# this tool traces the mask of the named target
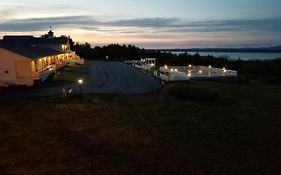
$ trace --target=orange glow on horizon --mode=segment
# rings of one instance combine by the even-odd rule
[[[231,41],[232,43],[236,43],[240,41],[242,37],[235,37],[226,33],[221,35],[220,37],[213,33],[193,33],[172,35],[171,33],[162,31],[157,32],[153,30],[149,29],[142,31],[142,33],[134,32],[135,28],[115,28],[115,30],[112,28],[106,28],[106,31],[100,30],[90,30],[70,28],[55,28],[51,30],[53,30],[56,36],[66,35],[71,37],[74,42],[85,43],[85,42],[89,43],[93,46],[101,46],[111,44],[131,44],[135,45],[139,47],[148,48],[185,48],[208,47],[212,47],[213,43],[215,43],[218,45],[225,45],[225,43]],[[44,31],[18,32],[2,32],[0,38],[1,38],[5,35],[27,35],[40,36],[47,33],[48,29]],[[122,31],[128,31],[126,32]]]

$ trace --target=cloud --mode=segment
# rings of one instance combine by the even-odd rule
[[[93,17],[89,16],[68,16],[64,17],[60,17],[40,18],[33,18],[17,20],[12,20],[1,23],[0,24],[0,31],[3,31],[8,32],[6,31],[15,32],[20,32],[37,31],[46,30],[49,26],[53,26],[57,28],[64,27],[73,27],[78,28],[83,27],[93,27],[92,25],[96,25],[97,21],[95,21]],[[89,22],[91,25],[89,26],[88,26]]]
[[[152,28],[159,27],[163,27],[176,26],[176,23],[180,21],[179,20],[178,18],[142,18],[140,19],[133,19],[119,20],[115,21],[107,22],[104,24],[115,26],[132,27],[154,27]]]
[[[193,22],[189,24],[186,25],[187,28],[183,28],[183,29],[187,29],[187,31],[191,31],[189,30],[192,29],[199,32],[216,32],[225,31],[230,32],[251,31],[257,31],[276,32],[280,32],[281,24],[281,18],[270,18],[266,19],[255,19],[235,20],[219,20],[207,21]]]
[[[0,16],[1,18],[5,16],[10,14],[10,11],[5,9],[4,10],[0,10]]]
[[[257,19],[233,20],[220,20],[198,21],[189,22],[179,18],[139,18],[135,19],[113,20],[105,21],[95,18],[91,16],[67,16],[65,17],[35,18],[24,19],[18,20],[13,20],[7,21],[0,23],[0,31],[20,32],[27,31],[38,31],[45,30],[49,26],[53,26],[57,28],[68,28],[66,27],[78,28],[91,31],[93,30],[102,31],[110,31],[107,29],[102,29],[110,26],[112,31],[116,31],[120,29],[120,33],[134,33],[134,30],[138,31],[145,30],[156,30],[166,32],[174,33],[197,32],[238,32],[245,31],[243,32],[252,31],[275,32],[280,32],[281,24],[281,18]],[[6,12],[1,10],[0,14],[4,15]],[[130,28],[130,30],[124,30],[124,28]]]
[[[78,16],[51,17],[47,18],[33,18],[4,21],[0,22],[0,32],[25,32],[46,31],[50,25],[56,29],[63,29],[68,35],[75,36],[78,40],[83,38],[83,41],[91,42],[99,40],[99,42],[111,42],[115,40],[123,40],[128,43],[138,43],[143,46],[150,47],[157,46],[168,47],[168,45],[176,47],[185,47],[192,43],[193,47],[199,46],[206,47],[217,44],[221,45],[257,43],[280,44],[281,38],[281,18],[255,19],[231,20],[216,20],[194,21],[188,21],[178,18],[143,18],[116,20],[105,20],[91,16],[78,15]],[[67,33],[66,29],[81,29],[85,31],[80,33]]]
[[[6,19],[5,18],[12,16],[13,16],[15,10],[16,12],[17,8],[22,8],[22,6],[14,6],[16,7],[12,7],[1,9],[0,10],[0,17],[2,21]]]
[[[171,32],[220,32],[224,31],[229,32],[252,31],[280,32],[281,24],[281,17],[279,18],[257,19],[228,20],[215,20],[199,21],[191,22],[178,18],[153,18],[131,19],[121,20],[106,22],[102,22],[100,23],[106,26],[123,27],[127,27],[146,28],[159,29]]]

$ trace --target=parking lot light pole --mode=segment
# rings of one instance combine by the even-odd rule
[[[78,82],[80,86],[80,90],[81,98],[83,96],[82,87],[83,83],[83,79],[79,79]]]

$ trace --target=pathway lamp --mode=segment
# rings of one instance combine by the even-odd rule
[[[81,96],[83,96],[82,87],[83,83],[83,79],[79,79],[78,81],[80,88],[80,92]]]

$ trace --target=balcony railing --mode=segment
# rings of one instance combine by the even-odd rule
[[[40,79],[41,79],[47,76],[48,77],[50,75],[55,72],[55,70],[54,66],[50,66],[49,68],[35,72],[33,74],[33,79],[37,80]]]

